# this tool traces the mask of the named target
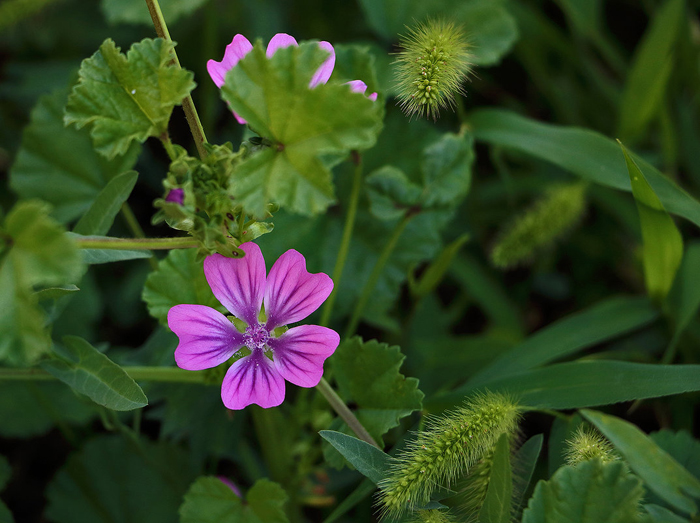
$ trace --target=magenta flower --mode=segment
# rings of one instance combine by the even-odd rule
[[[165,201],[170,202],[176,203],[183,206],[184,200],[184,190],[181,188],[175,188],[170,190],[166,196]]]
[[[226,48],[222,61],[218,62],[212,59],[207,62],[207,69],[214,83],[220,88],[224,85],[226,73],[231,69],[252,50],[252,46],[248,39],[238,33]],[[313,88],[322,83],[326,83],[332,74],[335,63],[335,52],[333,46],[328,42],[322,41],[317,45],[331,54],[317,70],[309,83],[309,88]],[[277,50],[281,48],[298,45],[297,41],[290,35],[283,33],[278,33],[269,42],[265,53],[268,58],[272,57]],[[367,88],[366,84],[359,80],[347,82],[353,92],[360,92],[364,93]],[[239,123],[246,124],[245,120],[234,112],[232,112]],[[377,93],[373,93],[367,97],[373,101],[377,99]]]
[[[204,260],[204,274],[215,296],[233,315],[247,324],[244,332],[240,332],[223,314],[207,306],[186,304],[173,306],[168,312],[168,326],[180,338],[174,357],[178,366],[188,370],[200,370],[215,367],[237,355],[235,360],[224,377],[221,394],[224,405],[230,409],[238,410],[254,403],[264,408],[274,407],[282,403],[285,395],[285,380],[302,387],[312,387],[318,385],[323,373],[323,363],[335,350],[339,343],[339,335],[331,329],[314,325],[305,325],[294,327],[278,335],[276,328],[300,321],[316,310],[329,296],[333,288],[333,281],[324,273],[312,274],[306,270],[305,258],[295,250],[288,250],[274,264],[267,278],[263,256],[257,244],[249,242],[239,246],[245,253],[244,258],[227,258],[215,253]],[[262,324],[259,320],[263,302],[266,319]]]

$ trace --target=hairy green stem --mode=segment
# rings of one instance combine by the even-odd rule
[[[203,159],[208,155],[204,145],[207,141],[200,119],[190,94],[182,101],[182,106],[199,155]],[[157,34],[160,38],[170,42],[172,41],[167,26],[160,8],[158,0],[146,0],[147,5]],[[173,49],[173,57],[176,64],[180,67],[179,59]]]
[[[323,377],[316,388],[326,399],[334,410],[353,431],[358,438],[378,448],[379,446],[340,397],[325,379]]]
[[[121,368],[132,378],[137,381],[169,382],[174,383],[197,383],[202,384],[206,383],[205,378],[205,373],[200,371],[189,371],[174,367],[129,366],[125,366]],[[53,375],[40,368],[0,368],[0,382],[10,380],[39,381],[47,381],[56,379]]]
[[[353,159],[355,166],[349,205],[344,226],[343,234],[334,269],[332,279],[334,283],[333,291],[325,302],[320,321],[320,325],[325,326],[329,324],[333,307],[347,257],[354,227],[362,182],[362,161],[361,157],[357,151],[353,151]]]
[[[100,249],[123,250],[160,250],[190,248],[198,247],[198,243],[190,237],[149,238],[131,238],[95,237],[87,236],[80,238],[75,238],[78,247],[84,249]]]
[[[401,235],[411,219],[417,213],[409,211],[405,215],[393,230],[391,235],[383,250],[362,290],[345,332],[344,339],[350,338],[355,332],[358,326],[362,314],[368,302],[384,268],[395,248]]]

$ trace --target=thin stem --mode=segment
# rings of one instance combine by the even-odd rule
[[[205,378],[205,373],[198,371],[189,371],[174,367],[122,366],[130,377],[137,381],[167,382],[176,383],[195,383],[202,384],[206,383]],[[16,381],[47,381],[56,379],[53,375],[40,368],[0,368],[0,381],[5,381],[9,380]]]
[[[167,133],[163,133],[160,137],[160,140],[171,162],[177,160],[177,155],[169,136]]]
[[[136,250],[165,250],[170,249],[193,248],[198,246],[198,243],[190,237],[152,238],[135,238],[93,237],[88,236],[80,238],[74,238],[79,248],[86,249]]]
[[[395,248],[402,233],[411,219],[417,213],[408,211],[394,229],[390,237],[374,267],[370,276],[363,288],[345,332],[344,338],[348,340],[355,332],[359,323],[362,313],[368,302],[384,268]]]
[[[346,262],[355,222],[362,182],[362,161],[361,157],[357,151],[353,151],[353,159],[355,166],[349,205],[344,226],[343,234],[334,269],[332,279],[334,283],[333,291],[325,303],[320,321],[320,325],[325,326],[329,324],[333,307],[342,276],[345,263]]]
[[[322,378],[316,388],[326,399],[334,410],[353,431],[358,438],[378,448],[379,446],[352,412],[324,378]]]
[[[204,145],[207,141],[200,119],[190,94],[182,101],[182,106],[185,113],[188,124],[200,157],[203,159],[208,155]],[[167,41],[172,42],[167,26],[160,8],[158,0],[146,0],[146,1],[157,35]],[[175,51],[173,49],[173,57],[176,64],[180,67],[179,60]]]

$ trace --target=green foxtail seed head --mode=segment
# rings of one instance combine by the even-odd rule
[[[429,418],[426,423],[426,428],[397,455],[397,460],[388,474],[380,484],[378,503],[383,516],[396,517],[407,511],[412,511],[428,502],[433,491],[439,486],[449,487],[455,480],[463,475],[494,447],[499,437],[505,433],[513,435],[517,432],[517,425],[520,409],[512,399],[501,394],[485,393],[469,400],[463,406],[452,412]]]
[[[494,265],[503,268],[513,267],[530,259],[535,251],[549,246],[566,233],[579,221],[585,210],[585,183],[574,183],[565,185],[558,185],[547,190],[542,198],[505,228],[492,252],[491,258]]]
[[[429,20],[409,30],[408,35],[400,37],[401,51],[394,62],[399,104],[406,115],[430,116],[434,121],[439,114],[440,109],[453,108],[455,104],[455,96],[464,94],[463,83],[467,78],[471,68],[471,60],[470,48],[461,29],[444,20]]]
[[[594,429],[583,425],[578,428],[572,439],[566,441],[567,447],[565,453],[565,458],[568,465],[577,465],[582,462],[596,458],[600,459],[603,464],[619,460],[619,457],[609,441]]]
[[[484,503],[491,475],[494,453],[495,448],[492,448],[469,470],[467,475],[457,481],[454,488],[457,493],[451,506],[458,507],[458,512],[462,521],[470,522],[478,520],[478,515]]]

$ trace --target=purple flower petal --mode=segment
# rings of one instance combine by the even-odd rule
[[[367,86],[363,81],[359,80],[353,80],[355,81],[346,82],[346,85],[349,85],[352,92],[365,93]],[[377,97],[377,92],[368,95],[368,99],[372,101],[376,101]]]
[[[240,489],[230,480],[224,476],[217,476],[217,480],[218,479],[232,490],[234,494],[240,498],[242,498],[242,495]]]
[[[207,63],[207,69],[214,83],[220,88],[225,82],[226,73],[230,70],[244,57],[253,49],[251,44],[242,34],[237,34],[226,48],[224,57],[221,62],[210,60]]]
[[[244,258],[228,258],[218,254],[209,255],[204,261],[204,271],[207,281],[216,297],[232,314],[250,324],[257,322],[257,317],[261,308],[265,286],[265,263],[259,247],[250,241],[239,246],[245,253]]]
[[[274,264],[268,276],[264,300],[268,320],[266,324],[269,330],[281,325],[293,323],[303,319],[313,312],[327,299],[333,288],[333,283],[330,277],[324,273],[312,274],[306,270],[305,258],[296,250],[290,249],[283,254]]]
[[[275,368],[273,362],[260,351],[256,351],[238,360],[231,366],[223,380],[221,396],[224,404],[227,408],[234,410],[240,410],[253,403],[265,408],[275,407],[281,404],[285,395],[285,381]]]
[[[266,54],[267,58],[271,58],[278,49],[298,45],[297,41],[291,36],[287,34],[283,33],[278,33],[269,42],[266,50]]]
[[[243,344],[243,336],[224,315],[209,307],[200,305],[183,304],[172,307],[168,313],[168,326],[179,338],[179,343],[175,353],[175,360],[179,367],[188,370],[200,370],[215,367],[229,359]]]
[[[273,351],[273,358],[275,367],[284,379],[298,386],[305,387],[312,387],[318,385],[323,373],[323,362],[337,349],[340,339],[339,334],[329,328],[313,325],[303,325],[290,329],[278,338],[270,338],[268,344]]]
[[[330,55],[323,63],[315,73],[309,84],[309,88],[313,88],[321,83],[325,84],[329,79],[333,71],[335,62],[335,54],[333,46],[328,42],[322,41],[318,44],[321,49],[328,51]]]

